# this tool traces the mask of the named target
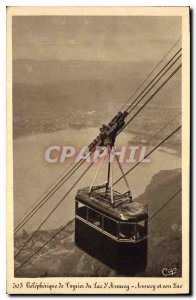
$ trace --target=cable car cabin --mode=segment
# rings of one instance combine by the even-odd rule
[[[145,270],[147,263],[147,222],[148,218],[147,207],[136,202],[126,201],[114,208],[109,202],[103,200],[99,193],[90,195],[88,188],[78,190],[75,201],[76,206],[75,229],[75,244],[92,256],[97,258],[105,264],[114,269],[118,272],[118,274],[132,275]]]

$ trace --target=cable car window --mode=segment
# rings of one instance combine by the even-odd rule
[[[129,239],[133,241],[136,241],[136,226],[135,224],[125,223],[120,223],[119,234],[119,238],[122,239]]]
[[[100,228],[102,227],[102,215],[95,211],[89,208],[88,215],[88,222],[89,222],[94,225]]]
[[[146,236],[147,234],[147,221],[144,220],[140,222],[137,224],[137,232],[136,236],[137,240],[138,240]]]
[[[87,220],[87,207],[83,204],[81,202],[77,202],[76,205],[77,205],[76,208],[76,215],[77,215],[85,220]]]
[[[117,222],[116,222],[113,220],[109,218],[105,217],[104,218],[103,230],[116,237],[117,237]]]

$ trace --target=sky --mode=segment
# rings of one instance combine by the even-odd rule
[[[19,16],[13,18],[13,60],[38,60],[62,61],[76,60],[91,61],[119,61],[128,62],[157,61],[161,59],[163,55],[178,39],[181,35],[181,17],[149,17],[139,16],[135,17],[131,16],[127,17],[91,16]]]

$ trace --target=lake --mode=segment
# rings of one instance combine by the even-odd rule
[[[14,214],[15,222],[24,214],[26,210],[30,208],[37,199],[66,168],[67,164],[62,163],[50,164],[46,162],[44,157],[46,149],[52,145],[72,145],[78,147],[89,144],[98,134],[98,128],[87,128],[89,129],[73,130],[75,129],[63,130],[50,133],[42,133],[18,138],[13,140],[14,156]],[[169,170],[181,168],[181,158],[173,152],[166,148],[162,147],[159,151],[155,151],[150,158],[151,163],[142,163],[130,173],[127,177],[132,193],[134,199],[145,191],[146,186],[150,183],[152,176],[162,170]],[[49,219],[43,227],[49,229],[57,227],[66,223],[74,217],[74,198],[78,188],[90,185],[98,166],[95,164],[82,179]],[[53,195],[50,199],[29,222],[25,225],[25,229],[30,230],[36,229],[44,217],[48,215],[50,211],[66,192],[71,185],[86,168],[87,162],[61,187],[58,192]],[[122,133],[117,139],[115,144],[122,145],[128,145],[134,138],[134,134]],[[106,179],[106,165],[104,165],[97,178],[97,184],[103,183]],[[119,178],[120,172],[114,164],[114,181]],[[117,187],[122,191],[126,188],[123,179]],[[129,170],[133,163],[129,163],[123,164],[124,171]]]

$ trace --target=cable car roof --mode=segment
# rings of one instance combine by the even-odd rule
[[[76,196],[76,200],[77,200],[90,207],[98,211],[103,214],[122,222],[137,222],[148,218],[147,206],[145,204],[145,206],[137,202],[134,202],[124,203],[114,208],[111,204],[96,198],[97,197],[93,195],[89,196],[89,188],[81,188],[83,189],[79,189]]]

